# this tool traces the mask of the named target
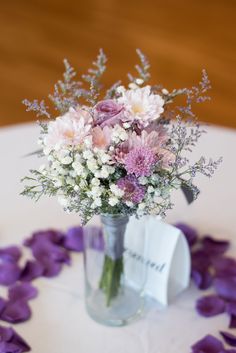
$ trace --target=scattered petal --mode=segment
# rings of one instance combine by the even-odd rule
[[[59,244],[58,245],[62,244],[64,237],[64,233],[55,230],[49,229],[49,230],[34,232],[32,236],[24,241],[24,245],[30,247],[34,244],[35,241],[42,240],[48,240],[55,244]]]
[[[5,299],[4,299],[0,297],[0,315],[1,313],[5,307],[6,303]],[[1,337],[1,333],[0,335]]]
[[[35,298],[38,294],[38,290],[30,284],[28,283],[19,283],[21,284],[17,284],[10,288],[9,287],[8,296],[10,301],[25,300],[29,300]]]
[[[83,227],[79,227],[74,227],[69,229],[66,234],[64,240],[63,245],[66,249],[75,251],[80,252],[82,252],[84,248],[83,239]]]
[[[218,339],[211,335],[207,335],[202,339],[197,342],[191,347],[192,349],[192,353],[220,353],[224,351],[224,348],[222,342]]]
[[[224,312],[225,310],[225,303],[222,299],[215,295],[210,295],[201,298],[197,300],[196,307],[197,312],[201,315],[205,317],[210,317],[215,316]]]
[[[226,305],[226,309],[227,313],[231,315],[231,314],[236,315],[236,302],[230,302]]]
[[[211,255],[217,255],[225,253],[229,248],[230,244],[230,242],[225,240],[217,240],[213,238],[210,236],[205,236],[204,238],[203,236],[202,242],[203,248],[205,252]]]
[[[31,247],[33,255],[38,261],[42,263],[45,261],[49,260],[49,259],[53,261],[58,262],[70,264],[70,257],[67,251],[61,247],[52,243],[50,240],[43,238],[39,239],[35,240],[35,241]]]
[[[29,282],[43,275],[44,271],[44,266],[38,261],[33,261],[29,260],[31,261],[27,261],[21,273],[20,280],[25,282]]]
[[[23,352],[22,349],[13,343],[5,342],[0,342],[0,353],[21,353]]]
[[[17,334],[12,328],[0,326],[0,353],[21,353],[30,351],[30,347],[22,338],[22,337]]]
[[[14,332],[12,328],[8,328],[6,327],[0,326],[0,335],[1,341],[10,341],[12,337]]]
[[[0,249],[0,259],[4,261],[13,262],[18,262],[22,254],[20,248],[16,246],[11,246],[4,248]]]
[[[229,328],[236,328],[236,315],[233,315],[233,313],[230,317]]]
[[[215,270],[216,275],[217,277],[232,276],[236,276],[236,260],[232,258],[228,257],[214,257],[216,258],[212,258],[212,264]]]
[[[11,339],[11,342],[19,347],[22,350],[19,352],[27,352],[31,350],[30,346],[27,343],[24,339],[13,330],[13,335]]]
[[[197,287],[198,288],[202,290],[206,290],[207,289],[212,285],[213,279],[212,275],[211,274],[207,269],[207,271],[203,271],[193,270],[191,272],[191,277]]]
[[[214,279],[214,287],[218,295],[223,298],[227,300],[234,301],[236,301],[236,277],[228,277],[223,278],[219,277]]]
[[[209,267],[211,264],[210,258],[209,258],[203,250],[199,250],[192,252],[191,256],[192,264],[192,269],[202,271],[206,271]]]
[[[235,346],[236,348],[236,336],[232,334],[227,332],[221,331],[220,333],[223,338],[227,344],[231,345],[229,346]]]
[[[0,316],[1,320],[11,323],[18,323],[26,321],[31,317],[31,311],[29,306],[26,301],[22,300],[17,300],[19,301],[11,302],[12,301],[7,302],[5,309],[3,311]]]
[[[62,268],[62,263],[56,262],[50,259],[46,259],[42,260],[42,265],[43,263],[44,269],[43,276],[48,277],[54,277],[58,275],[61,272]]]
[[[6,286],[14,284],[19,278],[20,276],[20,268],[14,263],[7,262],[5,263],[0,264],[0,284],[2,285],[6,285]]]
[[[188,243],[190,247],[194,245],[196,243],[198,235],[196,230],[188,225],[184,223],[177,223],[173,225],[182,231],[185,236]]]

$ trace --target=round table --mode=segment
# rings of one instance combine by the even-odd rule
[[[39,289],[39,296],[31,304],[33,315],[31,321],[15,326],[17,332],[23,336],[31,346],[33,353],[93,353],[97,352],[114,353],[189,353],[191,345],[208,333],[218,336],[219,330],[226,329],[228,324],[228,319],[226,315],[220,315],[214,318],[205,319],[200,317],[194,309],[196,299],[205,293],[199,291],[192,286],[173,301],[169,307],[163,309],[157,304],[153,304],[142,319],[126,327],[118,328],[111,328],[100,325],[90,319],[86,312],[83,300],[83,277],[82,254],[72,256],[72,266],[64,268],[62,273],[54,279],[39,279],[33,282]],[[22,189],[21,178],[27,174],[29,169],[36,167],[42,163],[36,156],[24,157],[28,153],[37,149],[37,141],[39,130],[36,124],[23,124],[0,129],[0,197],[1,201],[0,210],[0,246],[11,244],[19,244],[35,230],[51,228],[62,229],[79,224],[79,217],[75,214],[65,214],[55,199],[45,198],[36,203],[18,194]],[[207,157],[217,158],[222,155],[224,160],[212,180],[201,176],[197,180],[201,193],[196,202],[188,206],[181,192],[175,193],[174,197],[175,208],[168,213],[166,222],[184,221],[197,228],[201,234],[212,234],[217,237],[230,239],[234,242],[234,235],[236,227],[236,188],[235,184],[236,178],[235,153],[236,145],[236,131],[228,129],[215,127],[207,127],[208,134],[204,134],[190,159],[196,159],[203,155]],[[231,254],[236,254],[234,243],[231,248]],[[0,288],[3,293],[6,289]]]

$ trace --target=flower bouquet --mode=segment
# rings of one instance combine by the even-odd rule
[[[128,74],[129,83],[126,87],[119,81],[106,91],[101,84],[101,78],[106,68],[106,57],[101,49],[98,56],[87,74],[82,76],[82,81],[75,80],[75,72],[66,59],[63,80],[58,81],[53,94],[48,96],[55,108],[56,117],[52,116],[44,101],[24,101],[28,111],[35,111],[38,116],[44,116],[50,119],[39,122],[41,129],[39,140],[40,150],[38,156],[46,157],[46,162],[37,170],[31,170],[31,176],[22,179],[27,183],[22,194],[37,200],[43,195],[56,196],[66,212],[74,211],[79,214],[84,225],[95,215],[101,215],[105,234],[105,256],[98,289],[104,293],[106,306],[110,306],[119,293],[124,269],[123,255],[124,251],[124,235],[129,216],[159,215],[164,218],[167,210],[172,208],[171,195],[173,190],[181,189],[195,199],[200,192],[193,182],[197,172],[211,177],[221,160],[207,161],[203,157],[191,165],[186,154],[191,151],[204,131],[196,121],[196,117],[192,110],[193,103],[201,103],[210,98],[205,94],[210,87],[207,75],[203,70],[202,79],[198,86],[187,89],[175,89],[171,92],[158,85],[147,85],[150,78],[148,60],[141,51],[137,50],[140,63],[135,66],[138,75]],[[180,94],[186,97],[186,103],[183,107],[173,103]]]

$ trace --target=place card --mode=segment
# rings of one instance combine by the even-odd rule
[[[138,220],[134,217],[131,218],[126,230],[125,239],[125,252],[126,270],[125,274],[131,286],[138,288],[143,288],[145,294],[152,297],[162,304],[167,305],[180,293],[189,286],[191,261],[189,248],[184,235],[180,230],[162,221],[159,217],[147,216]]]

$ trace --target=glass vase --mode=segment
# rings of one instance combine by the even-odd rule
[[[111,326],[123,326],[140,316],[143,310],[144,300],[142,293],[146,277],[146,273],[145,266],[141,263],[134,266],[130,253],[125,246],[127,236],[135,238],[135,234],[131,234],[127,232],[129,217],[125,215],[100,215],[100,227],[88,226],[84,227],[84,258],[85,280],[85,298],[87,310],[90,316],[96,321],[103,324]]]

